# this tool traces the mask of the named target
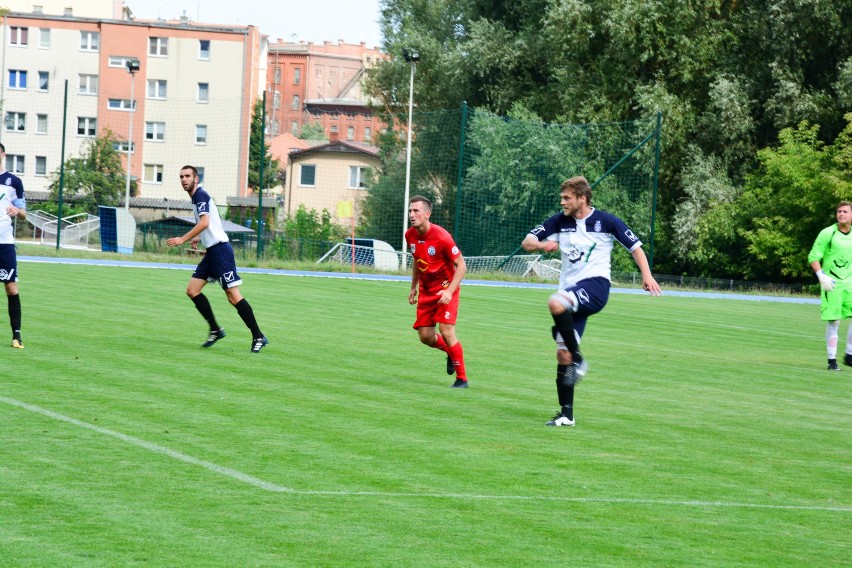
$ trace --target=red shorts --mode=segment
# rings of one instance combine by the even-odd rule
[[[455,325],[458,312],[460,289],[457,289],[453,295],[451,301],[447,304],[438,304],[439,295],[425,295],[421,293],[418,298],[417,309],[417,316],[413,328],[436,326],[436,324],[448,324]]]

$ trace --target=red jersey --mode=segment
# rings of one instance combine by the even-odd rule
[[[419,281],[420,293],[433,295],[448,287],[455,273],[454,261],[462,256],[451,235],[443,228],[431,222],[429,230],[422,237],[413,226],[405,232],[405,238],[416,265],[420,272]]]

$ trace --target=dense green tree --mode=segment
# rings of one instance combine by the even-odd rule
[[[742,255],[728,247],[734,229],[717,218],[721,211],[738,209],[749,174],[761,165],[757,150],[780,144],[779,133],[804,121],[817,126],[816,139],[828,144],[844,129],[843,114],[852,110],[852,4],[846,0],[760,0],[753,2],[704,0],[382,0],[384,47],[392,58],[369,75],[368,88],[386,113],[400,115],[406,110],[410,66],[401,57],[403,47],[416,48],[422,56],[416,67],[415,98],[418,112],[456,108],[462,103],[506,116],[519,104],[547,123],[582,123],[624,121],[651,116],[658,109],[665,114],[661,165],[657,270],[676,272],[712,271],[718,265],[729,274],[756,275],[749,246]],[[696,235],[678,225],[691,207],[689,226],[703,234]],[[687,254],[694,243],[708,248]],[[701,201],[718,205],[707,209],[696,207]]]
[[[123,203],[126,190],[126,171],[123,164],[122,156],[116,148],[119,138],[109,130],[104,130],[102,134],[84,143],[79,156],[66,160],[64,167],[63,201],[73,203],[74,211],[84,211],[94,215],[98,215],[98,206],[117,206]],[[50,175],[50,201],[57,204],[59,199],[60,168]],[[131,180],[130,192],[132,196],[136,195],[136,182]],[[65,209],[63,216],[68,213]]]
[[[278,160],[273,158],[265,141],[265,134],[262,126],[264,109],[262,100],[258,100],[253,107],[250,135],[250,148],[248,180],[248,185],[253,191],[257,191],[260,184],[260,170],[262,146],[265,159],[263,171],[263,183],[264,189],[276,186],[280,183],[280,164]]]

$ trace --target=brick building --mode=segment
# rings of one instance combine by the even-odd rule
[[[367,71],[386,57],[376,48],[368,48],[365,43],[347,44],[341,40],[335,43],[326,41],[321,45],[310,42],[288,43],[280,40],[276,43],[269,42],[267,58],[267,91],[268,135],[274,137],[286,132],[298,136],[305,125],[311,122],[320,123],[329,139],[335,133],[341,141],[371,143],[384,126],[374,115],[362,90],[362,82]]]

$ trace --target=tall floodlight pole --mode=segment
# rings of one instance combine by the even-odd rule
[[[135,74],[140,70],[140,64],[138,60],[133,59],[126,61],[127,70],[131,77],[130,114],[127,155],[127,165],[125,195],[125,210],[129,211],[130,188],[131,180],[131,165],[132,143],[133,119],[135,112]]]
[[[408,203],[410,196],[410,178],[411,162],[412,140],[413,98],[414,77],[416,65],[420,58],[419,52],[411,48],[404,48],[402,51],[405,61],[410,64],[410,79],[409,92],[408,115],[408,124],[406,158],[406,168],[404,198],[403,209],[403,234],[401,248],[402,252],[401,259],[402,268],[404,268],[405,251],[406,251],[405,233],[408,227]]]

